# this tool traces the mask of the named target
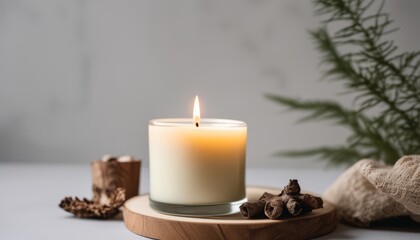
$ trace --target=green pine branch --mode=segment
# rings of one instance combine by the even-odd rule
[[[289,151],[278,153],[287,156],[298,157],[316,155],[335,164],[350,164],[362,158],[371,158],[378,159],[391,164],[403,155],[420,153],[420,51],[397,53],[397,47],[392,40],[386,39],[386,35],[396,31],[388,14],[383,11],[384,2],[356,0],[315,0],[314,3],[317,13],[325,18],[322,28],[309,32],[321,54],[322,64],[326,69],[324,73],[325,77],[342,84],[345,91],[355,94],[355,105],[354,110],[345,108],[335,101],[305,101],[293,98],[271,94],[266,95],[269,99],[292,110],[297,110],[307,113],[300,121],[327,120],[350,129],[352,133],[341,146],[327,146],[305,150]],[[329,25],[340,22],[342,27],[333,33],[329,33]],[[380,110],[376,115],[372,113],[371,109]]]

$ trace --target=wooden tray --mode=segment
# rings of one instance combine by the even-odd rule
[[[324,202],[324,208],[315,210],[311,213],[307,213],[301,216],[280,220],[271,220],[267,219],[249,220],[242,217],[239,213],[234,215],[206,218],[185,217],[160,214],[149,207],[149,195],[143,195],[129,199],[125,204],[123,208],[123,216],[126,227],[131,231],[139,235],[155,239],[165,239],[182,240],[187,239],[214,240],[223,239],[242,240],[273,239],[306,239],[327,234],[336,228],[336,219],[335,208],[329,202]],[[258,199],[263,192],[279,193],[281,189],[251,187],[253,188],[247,188],[247,194],[248,200]]]

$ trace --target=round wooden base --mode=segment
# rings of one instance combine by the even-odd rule
[[[244,218],[239,214],[218,217],[200,218],[176,216],[159,213],[149,207],[149,195],[142,195],[128,200],[125,204],[123,210],[124,221],[127,228],[131,231],[139,235],[155,239],[171,239],[175,240],[188,239],[202,239],[223,240],[230,239],[234,240],[279,239],[307,239],[326,234],[332,231],[336,226],[336,221],[335,208],[329,202],[324,202],[324,208],[315,210],[297,217],[278,220],[261,219],[253,220],[249,220]],[[275,193],[279,193],[281,189],[259,188],[247,188],[247,196],[249,201],[257,199],[265,192]]]

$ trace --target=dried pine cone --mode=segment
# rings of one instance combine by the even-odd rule
[[[98,202],[95,202],[91,200],[84,198],[81,200],[75,196],[74,200],[72,197],[66,197],[60,202],[59,206],[66,211],[72,213],[77,217],[84,218],[96,218],[103,219],[110,218],[114,216],[119,213],[119,209],[123,204],[125,200],[125,190],[122,188],[117,188],[113,193],[110,198],[110,203],[106,205],[103,205]]]

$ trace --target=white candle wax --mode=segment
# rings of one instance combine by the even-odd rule
[[[165,203],[191,205],[200,204],[210,204],[237,201],[245,198],[245,163],[247,128],[245,123],[240,121],[216,119],[202,119],[198,128],[191,119],[158,119],[150,121],[149,128],[150,179],[150,198],[155,201]]]

